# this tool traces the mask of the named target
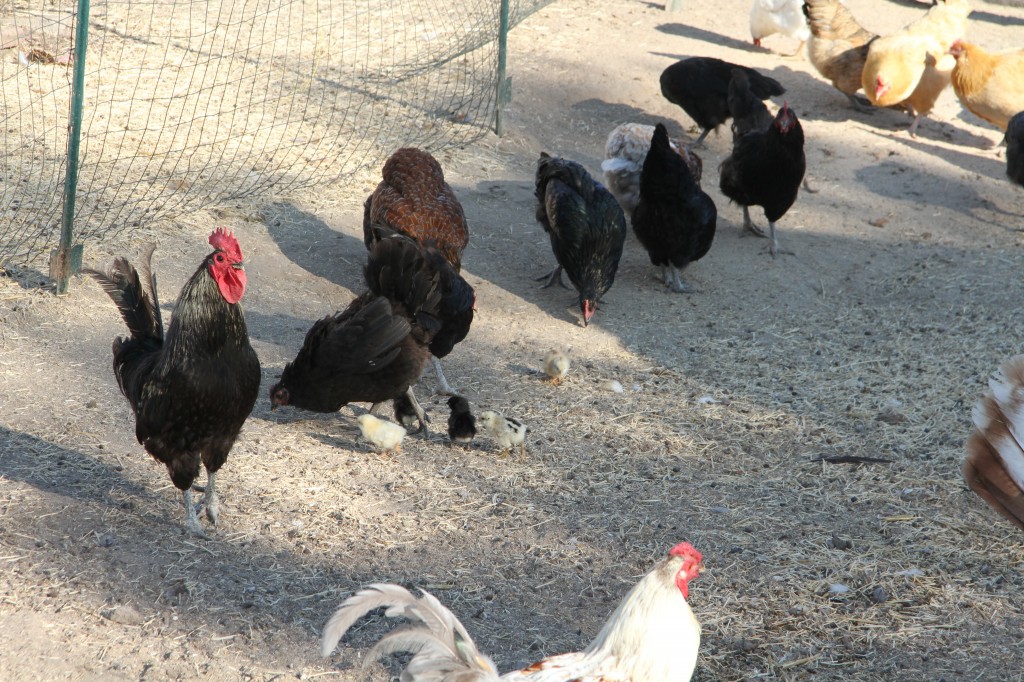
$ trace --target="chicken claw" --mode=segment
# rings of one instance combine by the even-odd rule
[[[563,281],[561,276],[562,272],[562,266],[557,266],[554,270],[549,273],[535,279],[534,281],[540,281],[547,280],[545,284],[540,288],[548,288],[552,286],[557,282],[562,288],[568,288]]]

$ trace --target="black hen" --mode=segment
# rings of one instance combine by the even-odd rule
[[[1013,116],[1010,120],[1005,134],[1007,167],[1007,176],[1015,183],[1024,187],[1024,111]]]
[[[558,266],[548,275],[546,287],[561,281],[561,273],[564,269],[578,293],[578,301],[585,326],[590,322],[600,298],[612,287],[622,252],[626,234],[626,222],[621,206],[612,194],[592,177],[580,164],[570,160],[554,157],[542,152],[537,165],[535,191],[538,202],[536,217],[548,235]]]
[[[762,99],[755,95],[750,88],[750,80],[744,69],[734,68],[732,72],[732,78],[729,84],[727,100],[728,109],[733,122],[731,127],[734,145],[737,138],[747,133],[765,130],[772,124],[773,118]]]
[[[710,57],[692,57],[673,64],[662,72],[660,80],[662,94],[668,101],[681,107],[697,124],[703,131],[693,145],[700,145],[711,130],[715,129],[730,117],[728,102],[729,85],[733,69],[741,69],[749,76],[751,92],[762,100],[784,94],[785,90],[779,82],[753,69]]]
[[[799,120],[785,103],[769,126],[764,131],[753,131],[739,137],[734,141],[732,153],[720,165],[720,190],[729,198],[743,207],[744,229],[762,236],[770,236],[769,250],[774,258],[778,250],[775,222],[784,215],[795,202],[806,168],[804,149],[804,135]],[[770,235],[765,235],[763,231],[753,225],[749,213],[749,206],[762,206],[770,227]]]
[[[223,464],[256,400],[260,382],[260,363],[250,344],[242,310],[238,304],[246,285],[241,252],[235,237],[220,228],[209,237],[213,249],[180,292],[174,314],[165,335],[161,319],[155,279],[150,270],[151,248],[145,255],[142,279],[127,259],[117,258],[107,273],[84,270],[98,281],[116,304],[132,336],[114,340],[113,367],[119,386],[135,413],[137,439],[154,458],[166,465],[173,484],[183,493],[189,531],[204,537],[190,493],[202,466],[207,470],[207,481],[202,502],[209,520],[216,525],[219,508],[214,477]]]
[[[664,284],[676,292],[690,291],[681,279],[679,270],[702,257],[709,251],[716,229],[717,212],[714,202],[696,183],[686,163],[671,147],[665,126],[658,123],[641,172],[639,200],[632,216],[632,223],[635,234],[648,253],[653,265],[661,267]]]
[[[427,428],[425,416],[410,388],[419,377],[429,354],[428,345],[440,328],[439,313],[440,304],[439,275],[430,265],[419,245],[405,238],[388,238],[373,244],[364,273],[369,290],[351,302],[345,310],[320,320],[310,329],[296,358],[284,368],[280,381],[270,389],[271,406],[291,405],[314,412],[334,412],[350,402],[369,402],[373,405],[407,395],[419,420],[421,432]]]

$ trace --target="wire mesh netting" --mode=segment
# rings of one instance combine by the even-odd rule
[[[109,237],[156,218],[253,194],[285,192],[298,186],[331,182],[378,163],[397,146],[415,145],[433,150],[474,140],[492,126],[496,97],[500,4],[494,0],[409,0],[401,3],[361,0],[94,0],[90,13],[79,180],[75,214],[76,240]],[[0,0],[0,118],[4,127],[0,185],[0,264],[44,258],[58,240],[65,178],[77,0]],[[511,0],[511,26],[552,0]]]

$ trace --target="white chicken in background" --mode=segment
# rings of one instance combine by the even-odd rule
[[[390,584],[372,584],[348,598],[325,625],[321,640],[321,654],[328,656],[349,628],[369,612],[384,606],[387,618],[406,618],[413,622],[382,637],[365,658],[366,664],[390,653],[408,652],[414,655],[400,677],[403,682],[591,682],[688,682],[693,675],[700,644],[701,627],[688,604],[688,583],[701,572],[701,554],[688,543],[680,543],[632,588],[585,651],[551,656],[520,670],[500,675],[494,662],[479,651],[462,623],[432,595],[424,591],[418,598],[401,586]]]
[[[610,134],[606,141],[605,158],[601,166],[604,173],[605,185],[618,201],[624,212],[630,219],[639,199],[639,180],[644,161],[649,150],[655,126],[628,122],[619,125]],[[670,146],[683,158],[699,187],[702,173],[702,160],[694,153],[674,139],[670,137]]]
[[[525,457],[525,437],[529,428],[514,418],[506,417],[495,411],[488,410],[481,413],[477,418],[477,423],[483,433],[491,437],[496,443],[503,453],[507,453],[512,447],[518,446],[520,450],[520,455]]]
[[[754,0],[750,13],[750,31],[754,46],[760,47],[762,38],[778,33],[799,40],[800,44],[794,52],[787,56],[795,56],[800,54],[810,36],[810,29],[803,11],[803,0]]]
[[[402,442],[407,433],[406,428],[398,424],[385,420],[380,419],[370,414],[364,414],[359,416],[357,420],[362,436],[379,451],[390,452],[398,452]]]

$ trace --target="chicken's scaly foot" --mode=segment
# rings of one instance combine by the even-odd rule
[[[186,512],[186,530],[196,536],[205,539],[209,539],[209,537],[202,528],[199,521],[197,513],[197,509],[193,502],[191,489],[182,491],[184,505]]]
[[[678,293],[700,293],[700,290],[697,289],[686,284],[682,279],[680,271],[675,266],[668,266],[671,274],[671,281],[666,283],[673,292]]]
[[[803,51],[806,45],[806,41],[801,41],[799,45],[794,52],[787,54],[782,55],[787,58],[795,58],[799,56]]]
[[[770,221],[769,222],[770,232],[768,250],[772,257],[776,258],[778,254],[795,255],[795,251],[779,249],[777,240],[775,223]]]
[[[427,427],[427,418],[425,412],[418,402],[414,394],[412,386],[410,386],[407,390],[406,394],[417,417],[419,424],[419,428],[416,433],[424,433],[424,438],[429,440],[430,436],[429,430]]]
[[[431,360],[434,367],[440,389],[437,393],[441,395],[454,396],[458,394],[452,387],[447,380],[440,361],[437,357],[431,355]]]
[[[206,516],[211,523],[216,527],[219,514],[219,499],[216,493],[215,484],[216,473],[207,471],[207,484],[201,504],[205,509]]]
[[[542,281],[546,280],[546,283],[541,287],[542,289],[549,288],[556,283],[560,285],[563,288],[568,288],[564,283],[561,276],[562,272],[562,267],[559,265],[549,273],[535,279],[534,281]]]
[[[743,230],[742,234],[751,234],[763,238],[767,238],[768,234],[763,230],[754,224],[750,217],[749,208],[745,206],[743,208]]]
[[[705,139],[711,130],[710,128],[707,128],[702,130],[702,131],[696,140],[691,144],[686,146],[687,150],[694,147],[702,147]]]
[[[851,105],[856,111],[867,114],[873,115],[875,112],[874,108],[870,105],[870,101],[854,94],[844,93],[848,99]]]
[[[914,119],[909,128],[909,133],[911,137],[916,139],[916,132],[922,118],[922,115],[916,113]]]

